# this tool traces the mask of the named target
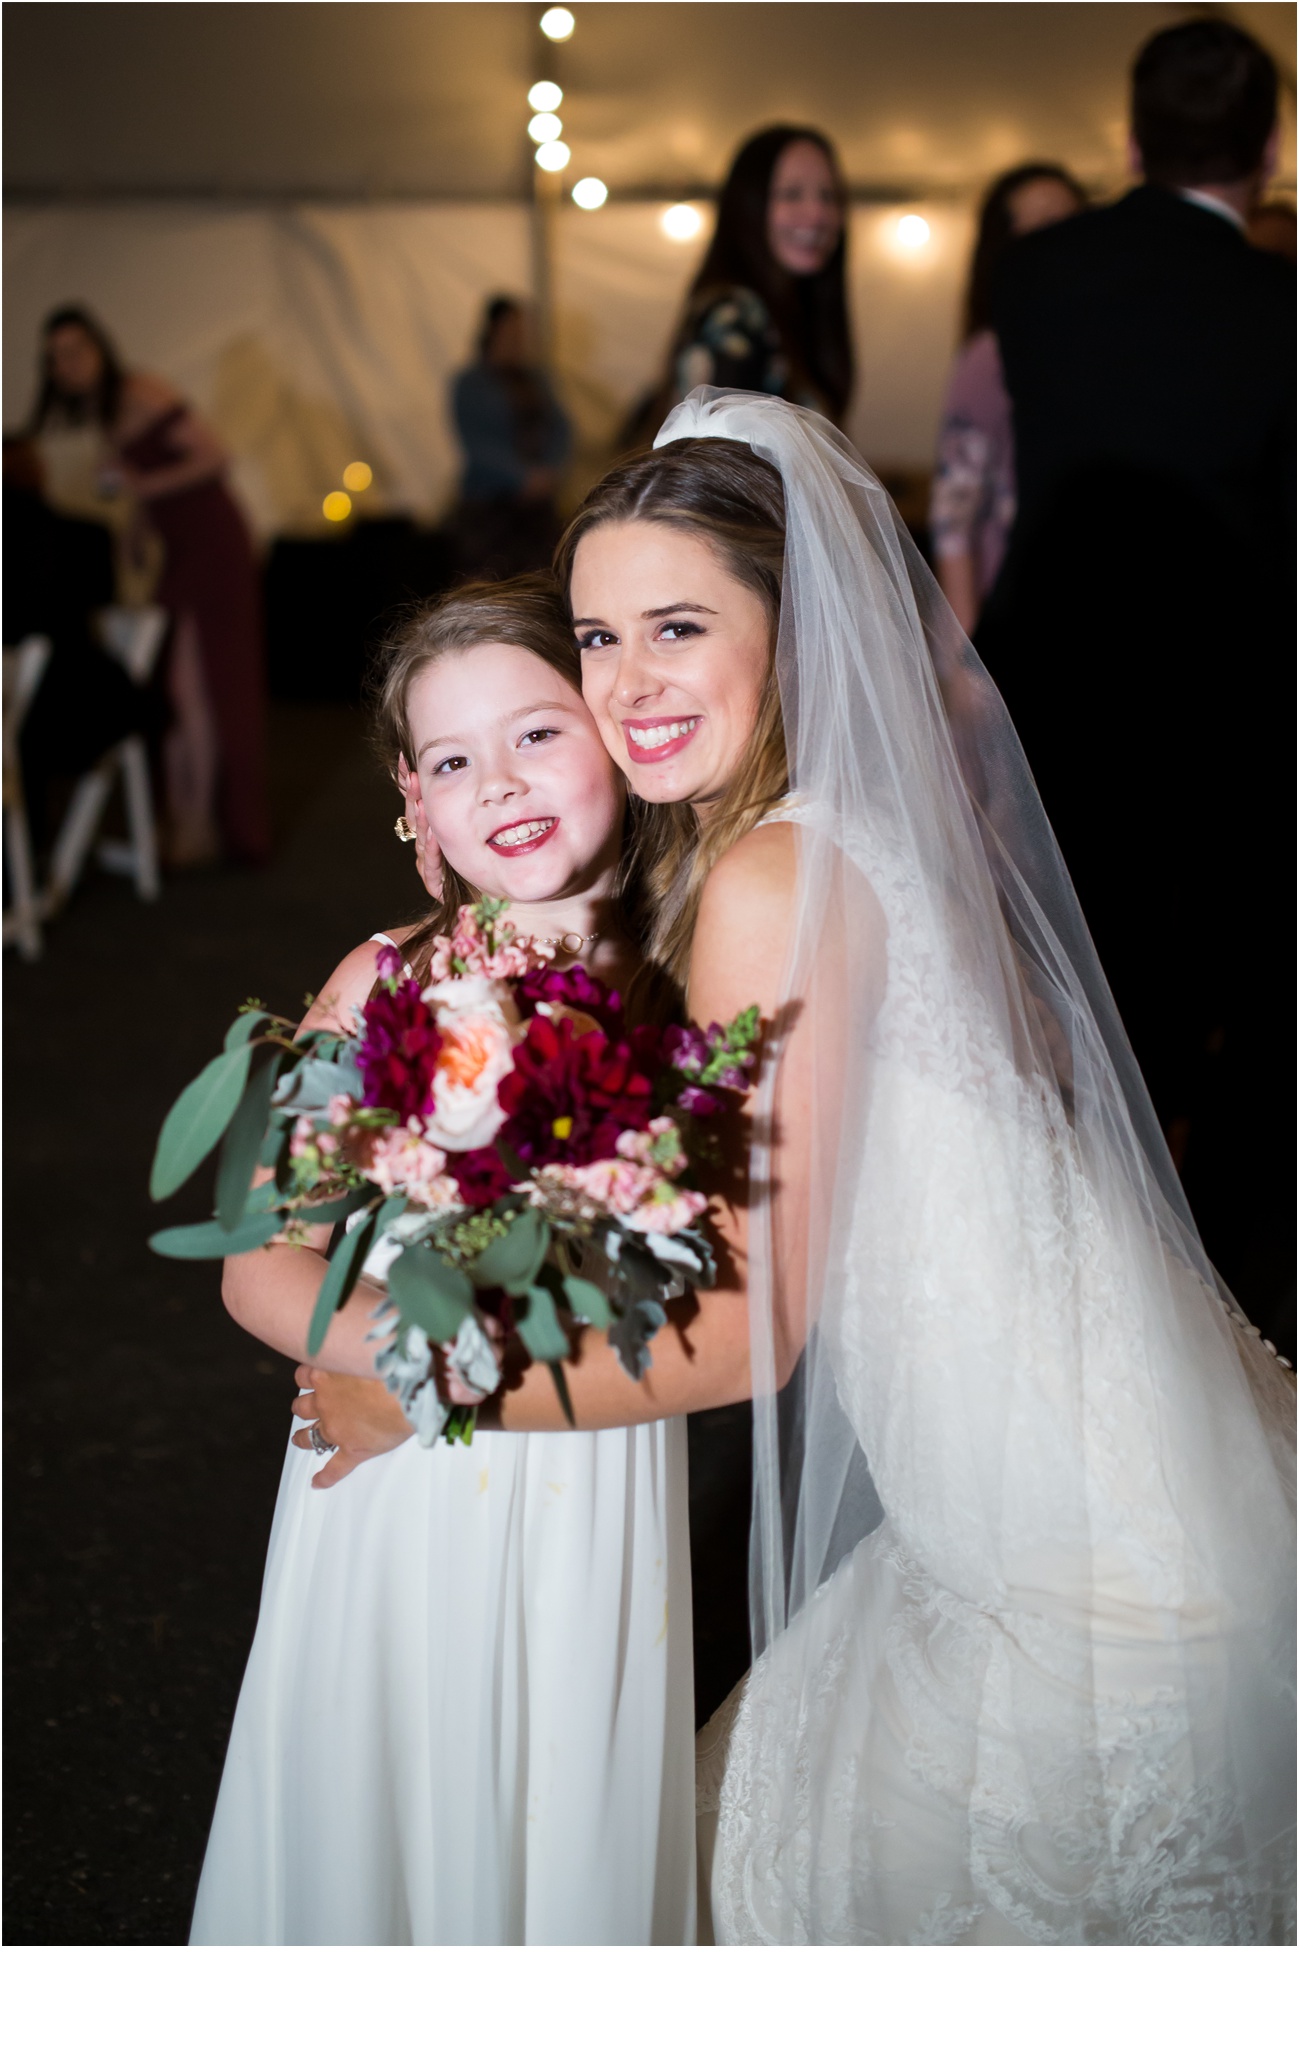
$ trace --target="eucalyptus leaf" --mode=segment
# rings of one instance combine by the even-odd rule
[[[333,1095],[350,1092],[340,1077],[340,1069],[334,1061],[312,1056],[300,1060],[290,1073],[281,1079],[273,1098],[276,1107],[300,1113],[325,1108]]]
[[[315,1356],[323,1345],[334,1313],[343,1306],[350,1295],[374,1240],[377,1219],[376,1215],[368,1218],[354,1231],[344,1234],[333,1253],[317,1296],[307,1336],[307,1348],[310,1356]]]
[[[501,1287],[513,1294],[523,1294],[534,1282],[549,1246],[550,1232],[548,1223],[539,1210],[528,1208],[515,1217],[506,1234],[493,1240],[474,1262],[470,1272],[474,1285],[484,1288]]]
[[[268,1013],[261,1009],[253,1009],[241,1013],[229,1028],[225,1036],[224,1049],[229,1052],[244,1046],[261,1023],[268,1021]]]
[[[569,1341],[559,1321],[554,1301],[548,1289],[535,1285],[528,1288],[524,1308],[515,1307],[515,1324],[518,1335],[534,1361],[552,1363],[565,1359],[569,1352]]]
[[[295,1212],[295,1220],[308,1227],[332,1226],[350,1216],[373,1199],[373,1190],[368,1186],[350,1189],[343,1195],[327,1201],[303,1207]]]
[[[234,1228],[244,1212],[245,1204],[264,1138],[271,1097],[282,1057],[276,1053],[254,1068],[224,1137],[216,1181],[216,1209],[218,1221],[228,1231]]]
[[[150,1177],[150,1194],[154,1200],[163,1200],[184,1184],[221,1138],[239,1105],[251,1058],[251,1048],[244,1044],[219,1055],[189,1084],[168,1113],[159,1136]]]
[[[405,1317],[439,1345],[454,1341],[464,1317],[473,1309],[473,1287],[465,1274],[450,1265],[432,1248],[419,1244],[409,1247],[394,1262],[387,1275],[387,1290]]]
[[[273,1118],[268,1126],[258,1159],[258,1164],[265,1167],[278,1169],[291,1137],[288,1125]]]
[[[569,1426],[576,1429],[577,1425],[568,1389],[566,1372],[563,1364],[556,1362],[548,1362],[548,1368],[552,1375],[559,1401]]]
[[[268,1242],[282,1227],[281,1218],[275,1212],[246,1218],[232,1231],[226,1231],[216,1219],[196,1225],[172,1227],[156,1233],[148,1239],[151,1249],[166,1257],[191,1260],[223,1258],[254,1250]]]
[[[639,1381],[653,1364],[647,1342],[666,1321],[666,1314],[659,1302],[648,1300],[634,1302],[609,1327],[609,1340],[617,1351],[623,1368],[633,1380]]]
[[[608,1329],[613,1313],[611,1305],[604,1292],[590,1281],[576,1276],[568,1275],[563,1278],[563,1292],[570,1310],[577,1319],[600,1329]]]

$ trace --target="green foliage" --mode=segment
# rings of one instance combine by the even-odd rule
[[[565,1275],[562,1282],[563,1292],[569,1309],[577,1319],[603,1330],[608,1328],[612,1317],[612,1307],[604,1292],[590,1281],[571,1275]]]
[[[550,1239],[549,1225],[539,1210],[529,1207],[511,1219],[505,1233],[494,1237],[469,1268],[469,1275],[475,1286],[485,1288],[499,1287],[519,1296],[532,1286],[545,1258]]]
[[[244,1212],[244,1207],[265,1136],[271,1097],[283,1056],[275,1053],[254,1069],[224,1136],[216,1183],[216,1214],[224,1230],[233,1231]]]
[[[149,1240],[150,1249],[166,1257],[195,1260],[222,1258],[254,1250],[267,1243],[283,1227],[280,1215],[273,1212],[243,1218],[233,1230],[226,1231],[216,1219],[203,1223],[166,1229],[152,1235]]]
[[[154,1200],[163,1200],[183,1185],[221,1139],[240,1102],[251,1058],[251,1046],[238,1043],[212,1060],[181,1094],[165,1119],[158,1141],[150,1177],[150,1194]],[[240,1018],[232,1032],[246,1020]]]
[[[447,1263],[438,1253],[426,1245],[413,1245],[399,1255],[389,1270],[386,1282],[391,1299],[404,1317],[437,1344],[453,1343],[462,1321],[473,1309],[473,1288],[466,1275]]]
[[[317,1296],[307,1336],[307,1350],[313,1358],[323,1345],[334,1313],[344,1305],[355,1285],[375,1237],[378,1214],[370,1216],[352,1232],[344,1233],[333,1253]]]
[[[515,1320],[517,1333],[533,1360],[556,1363],[566,1358],[569,1352],[569,1341],[560,1323],[552,1295],[545,1286],[530,1285],[527,1290],[524,1306],[521,1313],[516,1303]]]
[[[272,1021],[264,1009],[255,1006],[250,1008],[244,1008],[225,1034],[224,1048],[227,1052],[245,1046],[260,1024]]]

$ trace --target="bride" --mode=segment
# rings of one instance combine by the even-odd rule
[[[759,999],[774,1028],[749,1134],[747,1189],[718,1209],[730,1280],[655,1342],[656,1369],[633,1388],[594,1333],[582,1332],[570,1381],[580,1426],[596,1430],[731,1399],[750,1381],[755,1399],[754,1668],[704,1736],[700,1779],[716,1938],[723,1943],[1258,1944],[1292,1940],[1292,1381],[1220,1287],[1204,1256],[1017,741],[996,695],[872,476],[834,428],[778,400],[700,390],[670,417],[655,452],[622,465],[593,490],[561,545],[589,708],[641,804],[657,918],[653,951],[703,1022]],[[401,1434],[379,1387],[302,1368],[298,1412],[343,1447],[339,1473]],[[491,1403],[483,1427],[562,1428],[548,1376],[532,1374]]]

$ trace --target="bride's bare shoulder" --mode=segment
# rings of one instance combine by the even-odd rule
[[[782,821],[754,829],[725,853],[710,872],[702,892],[693,943],[690,974],[691,1006],[718,1017],[757,1001],[765,1007],[774,997],[784,958],[786,937],[796,904],[798,825]]]

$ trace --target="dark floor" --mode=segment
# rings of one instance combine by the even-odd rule
[[[201,1180],[161,1211],[150,1206],[145,1185],[156,1130],[172,1098],[211,1053],[242,996],[255,993],[291,1015],[351,944],[419,903],[410,857],[390,832],[398,801],[368,756],[359,714],[343,706],[277,706],[274,723],[280,851],[266,874],[218,872],[169,883],[156,906],[139,905],[125,883],[94,875],[51,933],[45,958],[29,966],[6,956],[8,1732],[6,1941],[10,1944],[173,1944],[183,1942],[233,1704],[250,1640],[292,1389],[288,1363],[268,1357],[220,1309],[216,1268],[158,1261],[144,1241],[159,1222],[202,1215],[208,1192]]]

